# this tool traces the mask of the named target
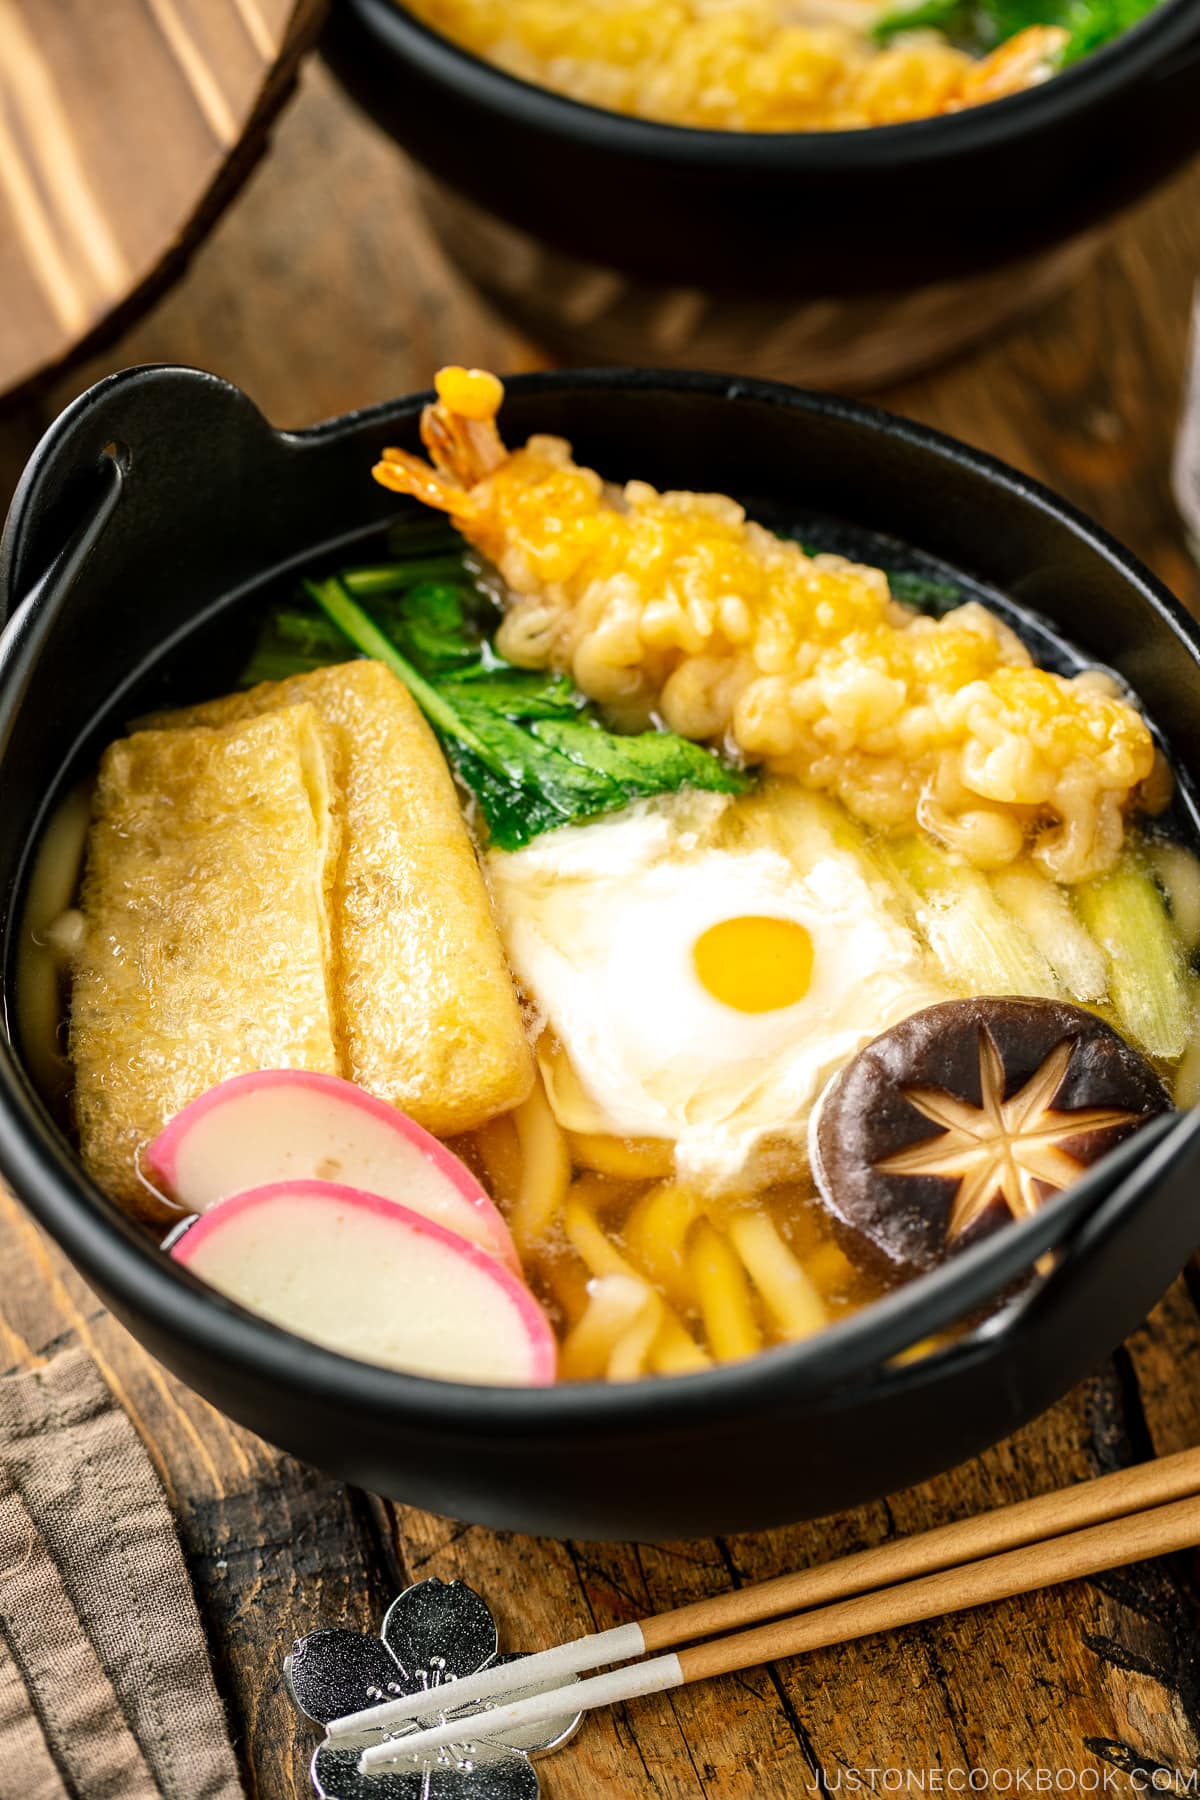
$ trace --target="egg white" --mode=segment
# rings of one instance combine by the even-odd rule
[[[723,798],[691,795],[637,805],[610,819],[548,833],[520,852],[488,857],[500,926],[515,974],[569,1061],[572,1080],[548,1079],[552,1105],[566,1129],[675,1140],[677,1174],[704,1192],[736,1191],[803,1161],[806,1119],[825,1082],[865,1043],[902,1017],[945,996],[916,940],[894,911],[894,903],[854,854],[827,842],[800,867],[775,847],[726,848],[716,839]],[[744,1013],[715,999],[700,982],[692,956],[696,940],[713,924],[747,914],[793,920],[809,931],[814,949],[808,993],[792,1005],[761,1013]]]

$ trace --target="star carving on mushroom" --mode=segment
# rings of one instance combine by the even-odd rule
[[[1086,1166],[1064,1147],[1085,1132],[1103,1132],[1139,1122],[1141,1114],[1111,1106],[1056,1112],[1054,1105],[1077,1045],[1071,1038],[1059,1043],[1017,1091],[1006,1099],[1004,1060],[987,1028],[979,1031],[979,1104],[932,1087],[907,1087],[902,1090],[909,1104],[941,1130],[876,1164],[880,1173],[934,1176],[958,1180],[945,1232],[948,1244],[970,1228],[998,1197],[1015,1219],[1032,1216],[1048,1193],[1067,1188]]]
[[[909,1015],[871,1041],[834,1077],[818,1104],[810,1130],[811,1166],[837,1241],[856,1265],[890,1286],[929,1271],[1015,1219],[1023,1220],[1151,1118],[1170,1110],[1170,1097],[1154,1067],[1099,1014],[1065,1001],[1018,996],[976,996],[944,1001]]]

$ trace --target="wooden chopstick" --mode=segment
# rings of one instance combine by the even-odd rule
[[[335,1720],[328,1727],[330,1738],[349,1737],[365,1728],[386,1728],[431,1711],[431,1699],[441,1711],[685,1643],[944,1570],[1200,1493],[1200,1448],[1195,1448],[863,1551],[550,1648],[419,1693]]]
[[[702,1680],[1006,1598],[1200,1543],[1200,1495],[1192,1496],[930,1574],[700,1644],[477,1713],[372,1746],[364,1751],[359,1767],[366,1770],[411,1759],[450,1744],[502,1736],[510,1730]]]
[[[1200,1494],[1200,1448],[1196,1448],[983,1513],[912,1536],[894,1539],[871,1549],[647,1618],[640,1623],[646,1651],[658,1650],[735,1628],[954,1567]]]
[[[678,1654],[685,1681],[698,1680],[1004,1599],[1182,1549],[1200,1542],[1200,1494],[1183,1499],[858,1596],[809,1612],[685,1649]]]

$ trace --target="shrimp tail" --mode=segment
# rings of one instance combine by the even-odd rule
[[[966,77],[956,106],[947,110],[989,102],[1023,91],[1044,81],[1058,72],[1070,38],[1069,31],[1057,26],[1030,26],[1006,41],[974,65]]]
[[[412,497],[422,504],[449,514],[455,518],[467,518],[473,510],[470,494],[455,481],[440,473],[416,454],[397,448],[386,448],[372,471],[375,480],[391,491]]]
[[[508,453],[495,422],[504,389],[497,377],[484,371],[450,367],[440,370],[436,379],[437,401],[425,407],[421,420],[421,438],[431,460],[427,463],[406,450],[387,448],[372,472],[381,485],[463,520],[471,517],[476,510],[471,492],[507,459]]]

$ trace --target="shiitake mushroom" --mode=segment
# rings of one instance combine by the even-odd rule
[[[939,1003],[910,1016],[868,1044],[830,1083],[813,1118],[810,1141],[813,1171],[840,1245],[857,1265],[884,1282],[897,1283],[933,1268],[1014,1218],[1026,1216],[1150,1119],[1170,1109],[1169,1097],[1154,1068],[1109,1025],[1083,1008],[1050,1000],[978,997]]]

